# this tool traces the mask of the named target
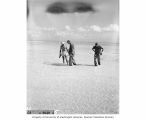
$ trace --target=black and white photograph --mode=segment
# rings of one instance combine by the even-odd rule
[[[27,114],[119,114],[119,50],[119,0],[27,0],[27,13],[26,17],[27,21],[27,110],[26,108]]]
[[[146,57],[145,53],[146,49],[146,37],[145,33],[146,19],[145,13],[146,9],[145,5],[146,1],[142,0],[2,0],[0,6],[0,34],[0,106],[1,120],[41,120],[56,120],[60,119],[67,120],[77,119],[108,120],[141,120],[146,119],[145,113],[146,99],[145,91],[146,87],[146,74],[145,76]]]

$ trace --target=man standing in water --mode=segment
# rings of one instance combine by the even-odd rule
[[[67,43],[69,44],[68,54],[69,52],[69,66],[71,66],[73,65],[71,64],[76,65],[76,63],[74,59],[75,54],[75,50],[74,46],[69,39],[68,41],[67,39]]]
[[[97,66],[97,62],[98,60],[98,65],[101,65],[100,60],[100,55],[102,55],[103,49],[100,45],[97,44],[99,43],[95,43],[95,47],[94,45],[92,49],[94,52],[94,65]]]

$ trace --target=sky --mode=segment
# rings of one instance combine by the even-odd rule
[[[114,42],[118,43],[119,23],[119,11],[118,0],[28,0],[29,13],[28,22],[28,33],[29,39],[34,40],[48,40],[61,41],[65,41],[68,39],[76,41],[88,41],[86,42],[93,41]],[[64,12],[60,14],[55,14],[47,11],[47,9],[53,4],[57,2],[60,2],[66,5],[66,8],[72,12]],[[78,2],[88,4],[94,9],[94,11],[80,12],[76,11],[72,11],[72,9],[77,7],[77,3],[78,5],[80,3]]]

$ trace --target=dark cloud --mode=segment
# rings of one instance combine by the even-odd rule
[[[70,13],[78,12],[79,13],[90,12],[94,12],[95,10],[93,7],[93,5],[88,3],[82,2],[57,2],[53,3],[48,6],[46,11],[49,13],[55,14]]]
[[[52,4],[47,8],[47,10],[46,11],[50,13],[56,14],[67,13],[68,11],[66,7],[66,4],[61,2],[57,2]]]
[[[84,3],[80,2],[81,3],[77,3],[75,8],[74,11],[75,12],[80,12],[78,13],[83,12],[94,12],[95,11],[92,5],[88,3]]]

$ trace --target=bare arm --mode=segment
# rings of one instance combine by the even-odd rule
[[[92,50],[95,52],[95,48],[93,46]]]
[[[102,53],[104,51],[103,47],[102,49],[101,47]]]

